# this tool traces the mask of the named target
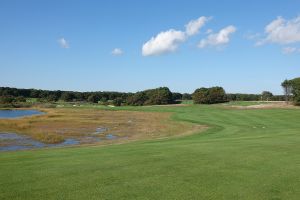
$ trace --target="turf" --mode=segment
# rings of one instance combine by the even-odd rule
[[[173,119],[195,123],[209,125],[210,129],[204,132],[180,138],[135,142],[119,145],[36,150],[31,151],[0,153],[0,199],[32,199],[131,199],[231,199],[256,200],[277,199],[300,199],[300,122],[300,109],[266,109],[258,110],[226,109],[216,106],[181,106],[177,107],[126,107],[113,109],[122,109],[167,112],[173,112]]]
[[[258,105],[271,103],[273,102],[261,101],[231,101],[229,102],[223,104],[223,105],[238,106],[247,106]]]

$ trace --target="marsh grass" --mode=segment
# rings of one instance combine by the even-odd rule
[[[107,133],[113,134],[119,138],[127,138],[125,141],[168,137],[190,133],[190,130],[195,130],[194,125],[188,123],[178,122],[170,119],[171,113],[167,113],[132,111],[117,111],[93,109],[56,108],[54,109],[49,108],[41,110],[46,113],[45,115],[33,116],[15,119],[0,119],[0,132],[14,132],[28,135],[37,140],[46,143],[59,143],[63,141],[67,138],[75,138],[80,140],[83,137],[88,136],[95,132],[98,127],[104,127],[108,129]]]
[[[34,139],[42,142],[48,144],[55,144],[63,142],[65,140],[63,136],[52,133],[42,132],[38,133],[36,133],[31,135]]]

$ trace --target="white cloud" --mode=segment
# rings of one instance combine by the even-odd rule
[[[199,31],[205,24],[210,18],[210,17],[201,16],[200,18],[199,16],[199,18],[195,20],[191,20],[188,24],[185,25],[186,29],[186,31],[185,31],[188,36],[191,36],[197,34]]]
[[[300,42],[300,16],[290,20],[287,20],[282,17],[278,17],[270,23],[265,27],[265,31],[266,37],[256,43],[256,45],[262,45],[266,43],[270,43],[285,44],[289,44],[293,43]]]
[[[298,50],[300,53],[300,49],[298,49],[295,47],[285,47],[283,48],[282,49],[282,53],[287,54],[292,54],[297,52]]]
[[[154,37],[153,37],[145,43],[143,44],[142,49],[142,55],[145,56],[159,55],[162,54],[175,51],[178,47],[179,44],[183,42],[189,37],[194,35],[198,33],[199,31],[205,24],[210,18],[211,17],[206,17],[202,16],[195,20],[192,20],[185,25],[186,30],[184,31],[176,30],[172,29],[165,31],[161,32]]]
[[[120,55],[124,54],[123,53],[122,49],[118,48],[116,48],[112,50],[111,53],[111,54],[116,56]]]
[[[262,36],[260,35],[262,34],[258,33],[247,32],[246,35],[245,33],[243,37],[248,40],[256,40]]]
[[[206,39],[202,39],[198,45],[199,48],[203,48],[209,46],[218,46],[223,45],[229,43],[230,39],[230,35],[235,32],[236,32],[236,27],[232,26],[228,26],[222,29],[217,33],[212,33],[208,35]]]
[[[60,38],[58,41],[58,42],[62,48],[69,48],[69,44],[68,43],[64,38]]]
[[[142,56],[158,55],[169,52],[175,51],[177,48],[179,43],[185,41],[186,37],[185,33],[181,31],[173,30],[175,29],[170,29],[170,30],[163,32],[160,33],[150,39],[150,40],[143,44],[142,51]]]
[[[209,34],[213,32],[213,30],[211,29],[209,29],[204,33]]]

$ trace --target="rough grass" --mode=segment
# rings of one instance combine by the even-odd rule
[[[222,105],[235,106],[247,106],[258,105],[271,103],[272,102],[262,101],[231,101],[226,103],[225,103]]]
[[[117,108],[122,109],[164,112],[173,112],[172,119],[210,126],[211,128],[201,133],[179,138],[135,142],[119,145],[36,150],[31,151],[0,153],[0,199],[4,200],[19,199],[119,199],[189,199],[219,199],[265,200],[269,199],[298,200],[300,195],[300,122],[300,109],[257,109],[249,110],[225,109],[221,107],[193,105],[181,107],[149,107],[145,108],[135,107]]]
[[[76,138],[80,140],[84,136],[95,133],[97,127],[103,127],[108,128],[109,133],[112,133],[120,139],[126,137],[125,141],[166,137],[190,133],[197,130],[201,127],[186,123],[171,121],[170,118],[170,113],[145,112],[129,111],[114,111],[94,109],[56,109],[43,109],[43,111],[48,114],[43,115],[27,117],[15,119],[0,119],[0,132],[12,132],[26,134],[37,140],[46,143],[60,143],[66,138]],[[110,142],[121,142],[118,140],[114,140]],[[104,135],[103,134],[99,134],[98,138]]]

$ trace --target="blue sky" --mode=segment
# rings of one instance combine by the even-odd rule
[[[58,0],[45,1],[35,0],[0,0],[0,67],[1,71],[0,86],[58,90],[91,91],[122,91],[133,92],[161,86],[168,86],[172,91],[185,92],[192,92],[199,87],[222,86],[227,92],[260,93],[265,89],[279,95],[283,92],[279,84],[284,80],[300,76],[300,0],[276,0],[254,1],[226,0],[195,1],[189,0],[144,0],[110,1]],[[186,29],[189,21],[191,30]]]

